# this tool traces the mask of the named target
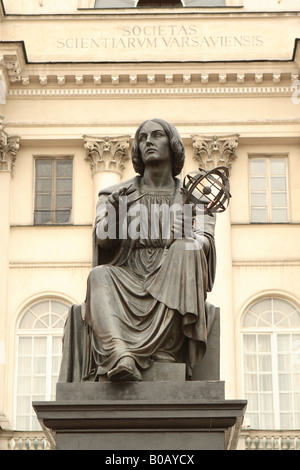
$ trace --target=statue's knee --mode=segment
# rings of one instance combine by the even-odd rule
[[[199,250],[201,247],[198,242],[198,241],[190,237],[185,237],[187,238],[176,239],[173,244],[174,249],[185,250],[190,251]]]

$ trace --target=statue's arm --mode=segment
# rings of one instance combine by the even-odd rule
[[[113,197],[114,192],[112,195],[106,194],[101,194],[98,199],[96,210],[95,229],[96,241],[101,247],[106,249],[110,249],[114,248],[120,243],[118,235],[119,213],[117,206],[112,203]]]
[[[215,229],[216,217],[213,213],[212,217],[206,214],[204,215],[200,215],[198,220],[195,221],[195,225],[194,234],[195,239],[202,245],[205,252],[207,255],[212,246],[210,245],[214,244]]]

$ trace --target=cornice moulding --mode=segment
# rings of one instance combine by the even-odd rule
[[[246,86],[192,87],[160,87],[154,86],[145,88],[143,87],[134,88],[130,87],[106,88],[45,88],[11,88],[8,92],[8,98],[18,98],[22,97],[31,98],[48,98],[60,96],[66,98],[102,98],[116,96],[126,98],[131,98],[145,96],[152,96],[157,95],[166,97],[191,96],[203,96],[215,97],[226,96],[230,97],[239,96],[291,96],[295,89],[291,86],[266,86],[260,87]]]

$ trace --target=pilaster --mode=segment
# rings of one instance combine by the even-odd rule
[[[10,136],[6,133],[3,122],[3,117],[0,115],[0,186],[1,190],[0,205],[0,241],[1,239],[0,248],[0,418],[4,409],[4,397],[8,395],[4,391],[5,384],[6,350],[7,336],[6,338],[8,316],[7,305],[8,284],[9,256],[10,215],[10,204],[11,178],[13,171],[19,146],[19,138],[16,136]]]
[[[125,162],[129,160],[130,136],[126,135],[125,136],[111,137],[100,137],[84,136],[84,146],[86,150],[86,155],[85,160],[89,162],[92,174],[94,187],[94,209],[96,206],[99,190],[110,185],[118,184],[121,180],[124,168],[125,168]]]
[[[234,330],[234,321],[232,273],[231,221],[230,220],[230,206],[225,212],[217,215],[216,232],[215,236],[217,253],[217,270],[215,284],[209,299],[212,303],[220,307],[221,327],[221,362],[220,366],[221,370],[221,379],[225,381],[227,394],[232,398],[236,398],[236,362],[235,351],[231,344],[235,344]],[[192,135],[192,140],[194,151],[194,157],[198,162],[200,167],[208,171],[218,166],[224,166],[231,170],[233,163],[237,157],[236,152],[239,137],[238,133],[233,135],[213,136]]]

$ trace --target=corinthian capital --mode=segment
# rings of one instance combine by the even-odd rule
[[[0,171],[9,171],[12,173],[14,168],[18,149],[19,149],[19,136],[10,136],[5,132],[4,127],[3,120],[3,116],[0,116]]]
[[[125,167],[124,163],[129,159],[130,136],[108,137],[103,138],[84,136],[84,145],[86,149],[86,155],[85,159],[90,163],[91,170],[93,174],[100,171],[115,171],[121,174]]]
[[[238,142],[239,134],[229,135],[219,137],[215,136],[204,136],[196,135],[192,136],[194,152],[194,158],[199,162],[201,167],[207,170],[210,170],[218,166],[226,166],[230,170],[233,162],[236,157],[235,151],[238,146]]]

